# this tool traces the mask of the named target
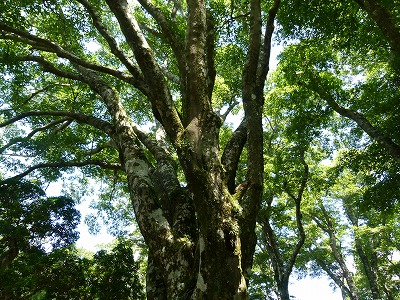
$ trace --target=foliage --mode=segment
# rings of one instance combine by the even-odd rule
[[[130,243],[123,239],[110,252],[100,251],[92,258],[82,258],[71,245],[76,239],[78,216],[70,197],[46,197],[37,183],[65,179],[77,168],[100,185],[101,195],[91,203],[99,212],[86,220],[94,230],[100,217],[115,236],[129,236],[148,257],[147,297],[152,298],[188,299],[245,297],[290,299],[289,277],[327,274],[349,299],[398,299],[399,254],[400,156],[400,38],[400,3],[396,0],[311,1],[289,0],[260,1],[214,0],[207,1],[109,0],[15,1],[4,0],[0,6],[0,164],[6,171],[0,181],[2,279],[15,281],[11,294],[20,289],[24,297],[133,299],[143,297],[141,279],[135,275],[141,267],[134,258]],[[275,71],[268,72],[275,23],[275,41],[284,46]],[[83,194],[83,179],[69,194]],[[46,289],[44,281],[52,282]],[[134,236],[139,229],[142,237]]]
[[[79,223],[80,219],[80,213],[74,208],[75,204],[73,200],[62,196],[58,197],[45,197],[44,192],[38,185],[27,181],[12,181],[1,184],[0,188],[1,228],[0,235],[3,241],[1,251],[3,256],[6,252],[10,250],[12,243],[17,251],[29,251],[35,249],[41,250],[56,249],[70,244],[76,241],[79,235],[76,231],[76,227]]]
[[[0,254],[1,262],[0,269],[2,286],[0,290],[0,294],[7,299],[18,293],[22,296],[36,293],[36,285],[42,285],[37,266],[45,267],[42,259],[47,251],[57,251],[75,242],[79,236],[76,228],[80,220],[80,214],[75,208],[75,203],[71,198],[63,197],[45,197],[45,193],[37,183],[26,181],[17,181],[13,180],[0,183]]]
[[[2,285],[1,289],[4,295],[14,298],[45,299],[144,299],[143,283],[139,277],[138,263],[135,259],[130,243],[125,240],[119,240],[110,251],[102,250],[89,257],[83,257],[75,247],[71,246],[57,249],[48,253],[43,252],[25,253],[17,258],[9,269],[1,271]]]

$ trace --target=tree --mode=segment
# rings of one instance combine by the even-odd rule
[[[113,244],[111,249],[107,250],[101,250],[94,254],[84,257],[75,247],[66,247],[58,250],[51,253],[44,259],[43,263],[46,267],[39,276],[41,285],[39,286],[42,299],[69,299],[73,298],[82,299],[144,299],[144,289],[139,274],[139,265],[138,261],[134,259],[134,252],[130,241],[120,238]]]
[[[282,111],[277,110],[277,101],[271,101],[267,107],[266,115],[269,116],[268,123],[271,128],[264,147],[266,155],[266,169],[270,175],[266,189],[268,193],[263,199],[262,207],[258,215],[259,233],[259,243],[260,253],[256,253],[256,262],[262,260],[264,264],[270,263],[273,273],[275,293],[280,300],[290,300],[289,287],[289,280],[306,239],[306,235],[303,224],[302,205],[309,178],[309,166],[305,159],[310,145],[311,137],[309,133],[303,136],[305,132],[300,129],[296,137],[290,135],[288,127],[286,123],[287,119],[282,118]],[[271,106],[275,108],[275,115],[271,111]],[[268,166],[273,168],[268,171]]]
[[[124,1],[82,1],[5,3],[0,7],[4,13],[1,20],[3,66],[6,76],[4,80],[13,103],[9,102],[4,112],[5,118],[2,127],[22,121],[28,122],[32,130],[24,139],[12,139],[2,148],[16,151],[22,146],[29,156],[37,158],[30,167],[15,177],[20,178],[37,169],[95,165],[124,173],[140,229],[149,248],[148,286],[148,298],[216,298],[247,297],[245,272],[251,269],[255,240],[254,226],[262,194],[263,177],[262,146],[262,118],[263,88],[268,69],[268,62],[273,24],[279,1],[272,2],[270,11],[258,1],[252,1],[249,6],[233,5],[231,9],[220,2],[207,3],[200,1],[157,3],[139,0],[140,6]],[[243,57],[244,68],[235,70],[243,73],[242,88],[236,87],[235,99],[241,96],[244,106],[245,118],[224,149],[220,149],[219,140],[221,117],[213,108],[212,95],[217,71],[224,71],[220,61],[215,61],[217,44],[224,46],[219,34],[229,38],[230,33],[215,32],[227,20],[237,28],[231,37],[237,36],[244,42],[232,53],[221,53],[221,57],[238,53]],[[145,117],[161,126],[167,137],[167,149],[139,128],[134,112],[141,106]],[[239,197],[234,195],[237,163],[246,140],[248,154],[247,188]],[[101,45],[96,54],[85,49],[89,38]],[[262,17],[267,18],[266,32],[262,32]],[[184,184],[178,180],[178,172],[184,172]],[[37,154],[48,146],[48,153]],[[244,13],[244,18],[234,16]],[[69,140],[74,142],[65,148]]]
[[[391,167],[387,182],[393,182],[391,175],[396,174],[399,158],[399,131],[393,130],[399,107],[388,93],[382,102],[382,111],[363,106],[371,90],[383,83],[396,93],[399,55],[396,31],[398,1],[331,1],[322,4],[318,1],[212,1],[193,0],[153,1],[50,0],[46,1],[4,1],[0,6],[1,61],[3,77],[0,82],[4,95],[1,128],[5,128],[1,150],[3,162],[13,173],[10,178],[36,177],[42,180],[54,180],[73,167],[80,167],[85,174],[117,186],[116,181],[124,183],[131,200],[139,228],[149,249],[147,275],[147,298],[152,299],[211,299],[248,299],[248,284],[257,237],[255,231],[257,216],[264,199],[264,138],[263,115],[265,82],[269,69],[269,59],[275,19],[280,23],[279,36],[300,42],[288,48],[281,58],[282,79],[292,88],[291,93],[308,97],[286,97],[299,125],[306,129],[332,130],[333,111],[354,122],[370,136],[370,148],[359,153],[380,153],[380,162],[389,157]],[[364,75],[376,70],[363,84],[349,89],[340,68],[347,65]],[[237,110],[238,103],[242,104],[243,118],[235,131],[223,125],[228,114]],[[299,207],[305,185],[297,187],[287,186],[287,193]],[[301,246],[304,241],[299,208],[296,214]],[[307,181],[308,171],[303,157],[303,164],[296,164],[304,171],[303,181]],[[361,56],[375,49],[371,64]],[[317,118],[308,121],[300,115],[305,112]],[[304,156],[304,144],[298,146]],[[381,15],[389,17],[382,22]]]
[[[45,197],[44,192],[38,185],[27,181],[9,181],[0,185],[0,275],[1,279],[0,294],[3,299],[23,298],[36,293],[36,286],[32,287],[29,282],[30,275],[36,272],[37,266],[45,255],[45,251],[62,248],[71,244],[79,238],[76,228],[80,220],[80,213],[74,208],[75,202],[70,198],[62,197]]]
[[[1,229],[0,234],[2,242],[1,249],[1,268],[6,270],[21,251],[29,251],[34,248],[41,249],[46,246],[52,248],[59,248],[72,243],[78,239],[78,234],[75,229],[80,220],[80,214],[74,207],[75,203],[72,199],[64,197],[44,197],[44,192],[40,187],[30,182],[23,181],[21,182],[9,182],[0,186],[1,195],[0,197]]]

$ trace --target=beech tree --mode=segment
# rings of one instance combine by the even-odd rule
[[[272,85],[290,92],[282,94],[293,124],[291,134],[312,132],[307,142],[292,139],[300,149],[294,178],[300,178],[300,185],[282,182],[282,189],[295,203],[298,244],[281,281],[287,286],[288,278],[305,239],[300,205],[310,172],[305,157],[306,146],[324,129],[342,133],[346,128],[357,128],[370,147],[356,149],[358,154],[379,153],[381,162],[389,158],[389,167],[379,169],[379,174],[397,174],[399,158],[399,131],[393,130],[399,107],[393,95],[386,94],[377,110],[362,104],[381,83],[397,94],[400,55],[398,21],[399,1],[356,0],[327,2],[287,0],[259,1],[190,0],[184,1],[117,0],[7,1],[0,3],[1,92],[2,163],[8,169],[4,182],[29,177],[51,182],[77,166],[83,173],[129,193],[136,220],[149,251],[146,286],[148,299],[246,299],[257,238],[255,230],[260,205],[268,205],[268,182],[272,182],[271,170],[264,163],[265,135],[273,134],[264,127],[264,102],[274,24],[279,23],[279,39],[294,42],[281,57],[281,72]],[[344,74],[347,67],[367,78],[361,85],[349,87]],[[243,116],[233,130],[227,123],[227,116],[240,110]],[[343,117],[340,130],[328,122],[339,117],[334,112]],[[273,246],[267,250],[277,254],[279,249]],[[371,61],[362,58],[372,52]],[[282,272],[282,268],[276,266],[274,272]],[[270,234],[269,244],[273,242],[274,234]],[[374,188],[381,182],[377,176]]]
[[[262,8],[260,1],[230,7],[221,2],[188,1],[159,3],[147,1],[130,2],[124,1],[48,1],[4,2],[0,8],[2,12],[0,29],[2,42],[3,86],[8,85],[9,98],[4,107],[4,127],[18,122],[28,124],[32,131],[24,137],[10,140],[2,149],[18,151],[34,158],[27,169],[14,177],[21,178],[39,169],[96,166],[121,172],[125,178],[141,232],[149,248],[149,265],[147,271],[147,295],[149,299],[218,298],[247,298],[246,273],[250,271],[256,238],[254,228],[263,188],[262,119],[263,91],[267,73],[273,24],[279,1]],[[216,26],[235,26],[233,36],[240,35],[242,44],[236,52],[242,54],[244,67],[232,71],[242,73],[242,87],[233,92],[230,100],[223,99],[222,105],[241,98],[246,116],[225,147],[220,147],[219,134],[223,119],[212,99],[217,70],[227,54],[222,53],[219,61],[215,61],[217,45],[226,46],[219,36],[228,37],[228,33],[217,33]],[[235,176],[239,159],[246,141],[248,156],[246,181],[236,193]],[[162,143],[138,126],[140,117],[156,123],[166,134]],[[91,40],[102,46],[95,54],[87,50],[87,43]],[[183,172],[184,182],[178,179],[178,172]]]

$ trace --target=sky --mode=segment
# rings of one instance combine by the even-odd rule
[[[316,278],[307,277],[304,279],[294,282],[293,278],[289,287],[289,293],[295,297],[294,300],[342,300],[341,294],[339,289],[334,290],[329,285],[330,281],[328,277]]]

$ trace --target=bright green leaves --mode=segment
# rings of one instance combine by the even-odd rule
[[[216,81],[216,88],[215,92],[217,97],[216,102],[218,106],[221,104],[225,105],[229,105],[232,101],[236,101],[237,97],[241,97],[241,77],[237,75],[242,73],[243,64],[245,59],[245,54],[244,49],[234,44],[224,45],[217,49],[215,58],[216,64],[216,70],[218,75]]]
[[[342,48],[351,47],[358,38],[358,29],[363,26],[367,27],[370,32],[373,27],[368,19],[358,6],[355,1],[329,1],[329,2],[291,0],[278,11],[278,18],[279,22],[283,26],[277,31],[282,37],[300,39],[314,37],[335,38],[335,44]]]

